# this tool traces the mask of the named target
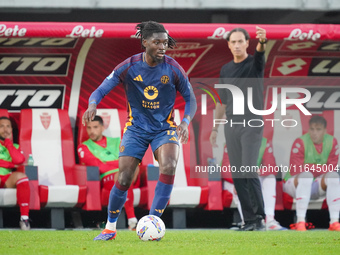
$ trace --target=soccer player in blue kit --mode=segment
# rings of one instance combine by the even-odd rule
[[[96,108],[103,97],[119,84],[123,84],[127,98],[128,118],[120,146],[118,179],[111,191],[108,208],[108,219],[105,229],[93,240],[111,240],[116,238],[116,222],[123,207],[127,196],[127,191],[131,184],[136,168],[141,161],[150,143],[155,157],[158,161],[160,174],[156,187],[153,202],[149,214],[161,216],[169,200],[173,186],[176,167],[179,154],[179,146],[178,142],[187,143],[189,134],[188,126],[196,111],[197,107],[195,96],[189,80],[182,67],[174,59],[164,54],[168,48],[173,48],[176,44],[175,40],[169,36],[163,25],[153,21],[139,23],[136,27],[137,34],[141,39],[142,48],[145,52],[134,55],[116,66],[114,70],[90,96],[88,109],[83,116],[83,124],[92,120],[96,114]],[[177,127],[174,121],[173,110],[177,90],[181,93],[185,101],[185,113],[181,123]]]

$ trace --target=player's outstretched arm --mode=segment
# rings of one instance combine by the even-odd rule
[[[106,77],[99,87],[92,93],[89,99],[89,104],[88,108],[84,114],[82,118],[82,124],[84,125],[88,122],[92,121],[96,114],[96,110],[97,106],[106,95],[115,87],[121,82],[119,75],[126,67],[124,67],[117,71],[115,67],[114,71],[107,77]]]
[[[84,126],[88,122],[92,121],[96,114],[96,110],[97,106],[105,96],[106,95],[115,87],[119,84],[119,78],[118,78],[113,74],[116,72],[112,72],[112,74],[107,77],[102,83],[91,95],[89,99],[89,103],[88,108],[85,112],[82,118],[82,123]]]

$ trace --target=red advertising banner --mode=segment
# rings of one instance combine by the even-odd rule
[[[16,120],[20,109],[28,108],[60,108],[68,110],[73,127],[80,114],[87,106],[89,96],[112,71],[115,66],[130,56],[141,51],[140,40],[135,37],[135,23],[65,23],[43,22],[0,22],[0,108],[8,109],[12,117]],[[340,74],[340,25],[295,24],[287,25],[235,24],[170,24],[163,24],[171,36],[177,40],[177,47],[167,51],[167,54],[177,60],[183,67],[190,78],[217,78],[222,66],[233,58],[225,40],[229,31],[236,27],[242,27],[249,31],[251,38],[249,48],[250,55],[254,52],[257,42],[255,35],[257,25],[267,30],[268,42],[266,52],[266,65],[265,78],[270,78],[270,83],[266,82],[264,86],[289,85],[317,86],[319,90],[323,85],[338,86],[337,78]],[[125,95],[122,87],[118,85],[100,104],[100,108],[126,108]],[[316,93],[314,97],[315,102],[327,101],[327,98],[317,99],[320,94]],[[176,107],[183,107],[183,100],[179,97],[176,102]],[[195,90],[198,99],[203,90]],[[213,102],[208,102],[209,108],[214,106]],[[331,85],[326,78],[332,78]],[[317,106],[309,105],[312,110]],[[325,94],[332,93],[327,90]]]
[[[134,36],[136,23],[91,23],[69,22],[60,23],[52,22],[5,22],[0,25],[0,37],[14,37],[18,38],[29,37],[45,37],[88,38],[130,38]],[[340,37],[340,25],[334,25],[301,24],[279,25],[256,24],[266,29],[273,39],[302,40],[338,40]],[[236,27],[243,27],[248,31],[251,37],[255,37],[256,30],[255,25],[249,24],[182,24],[164,23],[165,27],[173,37],[190,39],[194,38],[201,39],[225,39],[229,31]]]

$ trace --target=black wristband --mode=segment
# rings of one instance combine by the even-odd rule
[[[266,37],[264,41],[260,41],[259,39],[259,42],[261,45],[266,44],[268,40],[267,39]]]
[[[212,129],[212,132],[215,131],[218,133],[218,130],[216,129]]]

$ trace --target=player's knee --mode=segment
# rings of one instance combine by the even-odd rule
[[[267,186],[269,185],[271,186],[276,185],[276,176],[274,174],[270,174],[270,175],[262,177],[260,178],[262,178],[263,186]]]
[[[313,180],[314,178],[312,173],[310,172],[302,172],[304,173],[300,173],[298,177],[298,185],[312,185]]]
[[[23,178],[27,177],[25,173],[19,172],[13,172],[13,173],[15,176],[16,181]]]
[[[276,180],[276,176],[273,174],[272,174],[262,177],[267,180],[274,180],[272,179]]]
[[[128,187],[130,187],[131,184],[134,176],[130,171],[127,171],[120,173],[118,177],[118,181],[120,185]]]
[[[310,172],[303,172],[299,174],[298,178],[300,179],[304,178],[309,179],[313,179],[314,178],[312,173]]]
[[[339,185],[339,174],[336,172],[328,172],[325,177],[325,183],[327,186],[334,185]]]
[[[161,166],[160,167],[160,172],[167,175],[174,175],[176,170],[177,162],[176,160],[168,159],[166,163]]]

